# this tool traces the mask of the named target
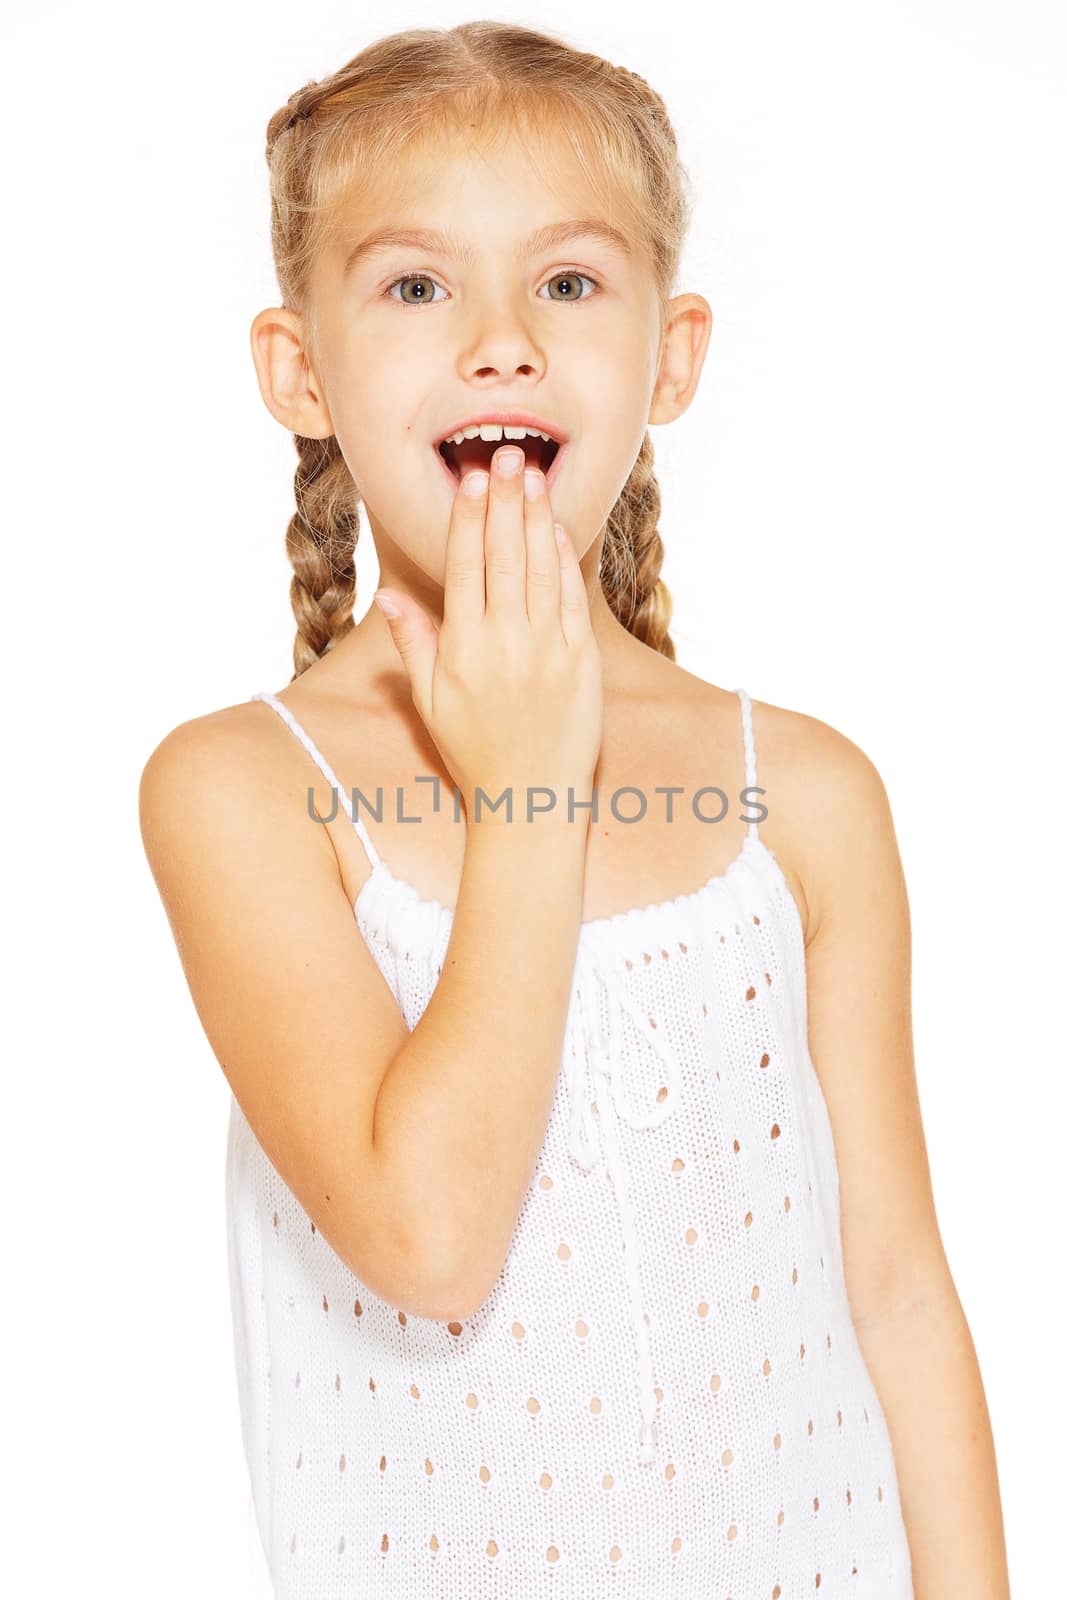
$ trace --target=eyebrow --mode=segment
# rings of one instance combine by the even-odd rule
[[[452,232],[410,227],[383,227],[369,234],[352,249],[344,264],[342,276],[346,277],[359,262],[374,254],[395,247],[411,247],[443,256],[451,256],[467,265],[473,264],[477,254],[472,246]],[[550,225],[537,230],[519,245],[517,254],[523,260],[577,238],[592,237],[631,260],[633,252],[623,232],[597,219],[579,219]]]

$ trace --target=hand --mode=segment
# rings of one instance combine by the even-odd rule
[[[543,473],[532,466],[509,477],[500,471],[501,459],[514,445],[495,450],[489,473],[468,470],[454,497],[446,550],[443,618],[440,630],[410,596],[383,590],[399,611],[387,624],[409,677],[413,702],[464,799],[471,821],[476,787],[493,800],[511,786],[515,819],[525,821],[527,787],[549,789],[556,805],[544,815],[567,821],[569,787],[577,800],[589,800],[603,733],[602,662],[591,626],[585,585],[574,547],[565,534],[558,545]],[[534,806],[547,805],[549,796],[535,795]],[[527,478],[536,492],[523,489]]]

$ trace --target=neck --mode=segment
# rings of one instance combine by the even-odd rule
[[[407,676],[391,635],[388,623],[376,605],[371,604],[358,624],[316,666],[317,677],[330,676],[338,693],[362,698],[372,684],[378,693],[407,692]],[[623,693],[638,677],[646,677],[656,653],[636,639],[613,614],[600,584],[599,571],[604,535],[603,530],[585,553],[580,563],[588,600],[592,631],[601,654],[605,692]],[[393,546],[386,552],[379,545],[380,586],[406,596],[416,603],[439,629],[443,622],[443,590]]]

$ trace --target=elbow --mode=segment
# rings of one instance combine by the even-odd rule
[[[484,1302],[486,1295],[479,1290],[471,1292],[458,1276],[441,1275],[437,1270],[425,1271],[406,1261],[402,1274],[397,1275],[395,1261],[390,1271],[384,1274],[373,1284],[364,1276],[368,1287],[380,1298],[408,1315],[445,1323],[467,1321]]]
[[[467,1271],[458,1270],[455,1256],[436,1243],[419,1246],[394,1237],[386,1251],[368,1260],[365,1252],[346,1252],[344,1258],[351,1271],[375,1296],[408,1315],[445,1323],[467,1320],[484,1301],[487,1293],[482,1284],[474,1282]]]
[[[466,1322],[473,1316],[484,1302],[485,1296],[467,1297],[458,1294],[450,1298],[443,1297],[435,1303],[429,1304],[426,1310],[420,1314],[428,1320],[438,1321],[447,1324]]]
[[[490,1291],[480,1285],[471,1290],[460,1279],[455,1279],[447,1291],[436,1298],[436,1311],[431,1314],[435,1319],[446,1322],[470,1320],[485,1302]]]
[[[441,1186],[428,1182],[425,1166],[406,1160],[401,1181],[388,1177],[380,1185],[381,1202],[378,1227],[373,1230],[377,1271],[373,1279],[364,1270],[354,1269],[373,1292],[398,1309],[431,1320],[447,1322],[466,1320],[485,1302],[497,1272],[487,1277],[485,1241],[471,1225],[470,1217],[458,1218],[441,1198]],[[389,1174],[398,1170],[382,1156],[380,1141],[376,1147],[376,1157]],[[427,1196],[434,1195],[436,1203],[430,1204]]]
[[[412,1291],[418,1302],[417,1315],[447,1323],[468,1320],[484,1303],[489,1291],[483,1279],[473,1275],[470,1262],[444,1252],[438,1248],[420,1257],[422,1269],[417,1275],[417,1291]]]

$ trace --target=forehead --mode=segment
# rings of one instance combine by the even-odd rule
[[[525,181],[539,182],[548,187],[560,186],[577,187],[587,197],[592,188],[570,142],[548,117],[542,125],[509,123],[491,127],[452,125],[416,138],[406,147],[389,179],[395,176],[410,190],[422,190],[447,184],[452,177],[519,168]]]
[[[383,226],[423,225],[475,237],[527,235],[554,222],[576,218],[595,219],[614,227],[630,242],[625,207],[609,182],[594,183],[567,138],[547,118],[543,126],[468,127],[454,124],[413,139],[404,150],[380,166],[368,182],[361,178],[358,189],[339,204],[336,221],[336,248],[340,261],[346,260],[354,245],[373,229]]]

